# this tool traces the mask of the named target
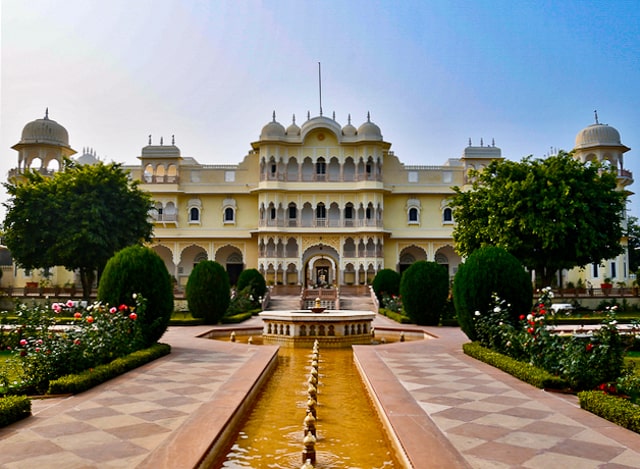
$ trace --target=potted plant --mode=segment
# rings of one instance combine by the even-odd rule
[[[613,287],[611,278],[607,277],[606,276],[600,286],[602,291],[605,296],[607,296],[611,293],[612,287]]]
[[[586,287],[584,282],[582,278],[579,278],[576,283],[576,290],[578,294],[582,294],[586,293]]]

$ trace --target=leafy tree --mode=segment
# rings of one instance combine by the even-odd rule
[[[501,246],[515,256],[528,268],[533,269],[546,286],[551,284],[555,272],[612,258],[622,252],[620,241],[622,234],[621,220],[625,206],[626,193],[616,190],[616,173],[597,163],[582,163],[567,153],[561,151],[558,155],[543,159],[524,158],[521,162],[493,161],[483,171],[472,174],[475,178],[471,189],[466,191],[454,186],[456,194],[451,202],[456,223],[454,238],[459,253],[467,257],[477,248],[487,245]]]
[[[25,269],[48,268],[55,266],[63,266],[70,270],[80,270],[84,297],[88,299],[96,274],[100,273],[110,258],[124,247],[150,240],[153,226],[148,220],[148,212],[151,207],[150,196],[138,188],[138,182],[130,181],[127,174],[118,163],[87,165],[78,165],[66,159],[63,168],[51,177],[46,177],[35,171],[27,171],[18,179],[4,184],[10,198],[3,204],[7,210],[5,221],[5,242],[17,264]]]
[[[400,290],[400,274],[392,269],[386,268],[378,271],[372,282],[372,287],[377,297],[379,302],[382,302],[383,293],[390,295],[398,295]]]
[[[217,324],[225,314],[230,303],[230,283],[228,274],[222,265],[214,261],[207,260],[199,262],[194,268],[189,276],[185,291],[189,309],[194,318],[203,318],[206,324]]]
[[[109,260],[101,277],[98,292],[98,299],[105,304],[116,306],[123,304],[131,305],[133,294],[139,294],[146,300],[146,308],[139,312],[137,320],[141,325],[143,340],[143,346],[149,346],[158,341],[168,326],[173,311],[174,301],[172,279],[161,257],[150,248],[138,245],[134,245],[121,250]]]
[[[496,294],[499,298],[510,305],[511,322],[516,325],[520,315],[530,313],[533,289],[531,283],[530,276],[522,266],[519,260],[504,249],[492,246],[484,246],[471,254],[464,263],[460,265],[454,279],[453,290],[453,295],[456,313],[460,327],[471,340],[477,340],[477,335],[473,319],[476,312],[480,314],[488,314],[490,308],[493,304],[492,294]]]
[[[636,273],[640,267],[640,225],[638,225],[638,218],[633,216],[628,216],[626,235],[628,239],[629,266],[630,272]]]
[[[447,300],[449,284],[448,274],[444,267],[435,262],[423,261],[416,261],[402,275],[400,283],[400,293],[402,297],[404,312],[416,323],[422,325],[437,325]]]

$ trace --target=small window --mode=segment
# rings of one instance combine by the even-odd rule
[[[592,273],[593,278],[597,278],[599,275],[599,265],[597,264],[593,264],[593,268]]]
[[[611,273],[611,278],[613,279],[617,278],[617,266],[615,260],[613,263],[612,261],[610,265]]]
[[[408,182],[411,183],[418,183],[418,172],[414,171],[410,171],[408,174]]]
[[[272,206],[270,209],[270,219],[275,221],[277,214],[276,208]]]
[[[321,175],[325,175],[326,173],[326,163],[324,158],[319,158],[316,163],[316,174]]]
[[[321,219],[327,218],[326,217],[326,209],[324,205],[325,204],[319,203],[316,209],[316,218]]]
[[[408,215],[408,219],[409,223],[418,223],[418,209],[414,207],[413,207],[409,209]]]
[[[445,208],[443,212],[443,222],[448,223],[454,222],[453,221],[452,212],[451,208]]]
[[[230,223],[234,222],[234,212],[233,208],[229,207],[226,207],[224,211],[224,222],[226,223]]]
[[[370,220],[372,217],[372,211],[371,207],[367,207],[365,211],[365,215],[366,219]]]
[[[288,210],[289,219],[296,219],[297,217],[297,208],[296,206],[292,204],[293,205],[289,205]]]
[[[189,212],[189,218],[190,222],[196,222],[200,221],[200,217],[199,210],[197,207],[192,207]]]

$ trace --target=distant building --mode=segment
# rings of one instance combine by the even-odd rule
[[[310,117],[299,127],[294,119],[286,129],[273,114],[272,120],[263,127],[258,140],[251,143],[249,153],[237,164],[201,164],[192,157],[182,155],[173,138],[165,146],[163,137],[154,145],[151,137],[139,156],[140,164],[126,167],[134,178],[142,181],[141,188],[151,192],[155,207],[150,214],[154,222],[154,235],[151,246],[162,258],[179,285],[184,285],[195,264],[205,259],[217,261],[226,268],[233,283],[243,269],[255,268],[262,272],[270,285],[368,285],[380,269],[390,268],[401,272],[417,260],[438,261],[453,278],[462,259],[455,251],[452,234],[454,223],[449,202],[454,193],[451,186],[465,187],[469,183],[467,175],[471,169],[481,169],[496,159],[502,159],[501,151],[495,144],[474,146],[470,140],[460,157],[447,159],[442,166],[404,165],[391,149],[391,143],[384,140],[380,129],[369,117],[356,129],[349,116],[345,125],[325,116]],[[20,142],[12,147],[19,152],[18,167],[10,172],[9,177],[16,177],[26,168],[36,168],[45,174],[59,168],[63,158],[74,154],[63,126],[46,117],[25,125]],[[618,132],[610,126],[595,124],[581,131],[576,139],[576,158],[608,161],[618,169],[620,190],[632,182],[631,172],[624,170],[622,154],[630,149],[621,144]],[[606,276],[626,280],[629,274],[627,256],[623,255],[601,268],[589,269],[585,279],[595,283]],[[15,270],[13,285],[20,286],[40,274]],[[98,160],[94,150],[85,149],[77,161],[90,165]],[[53,282],[60,282],[73,273],[56,273]]]

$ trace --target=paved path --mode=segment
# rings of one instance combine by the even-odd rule
[[[461,347],[466,338],[457,328],[429,328],[439,339],[356,348],[356,358],[368,384],[380,399],[385,418],[395,430],[409,460],[417,468],[447,467],[500,468],[640,468],[640,435],[620,428],[578,408],[576,399],[541,391],[462,354]],[[162,340],[172,345],[172,354],[84,393],[66,398],[41,401],[34,403],[34,416],[0,430],[0,468],[168,468],[193,467],[210,443],[211,435],[223,435],[235,408],[242,405],[242,399],[273,360],[276,347],[241,345],[193,338],[208,327],[170,328]],[[386,318],[378,317],[376,327],[388,325]]]

